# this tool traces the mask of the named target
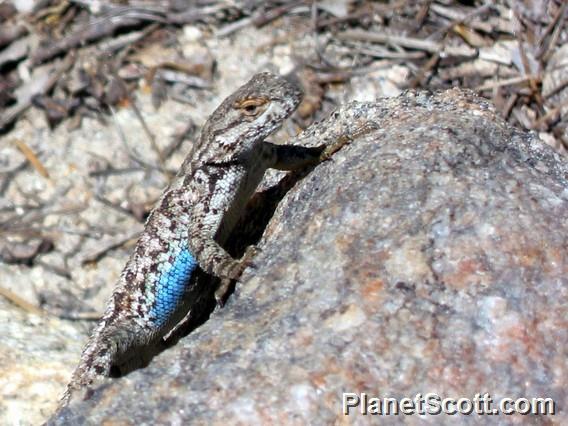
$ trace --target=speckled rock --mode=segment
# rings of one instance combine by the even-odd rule
[[[375,419],[392,424],[509,422],[568,423],[566,414],[568,370],[568,164],[541,142],[510,127],[497,118],[489,105],[471,94],[454,90],[435,95],[410,93],[372,103],[352,103],[310,133],[312,140],[322,129],[348,127],[353,120],[374,122],[379,128],[362,135],[303,179],[285,196],[265,231],[255,269],[247,271],[225,308],[217,310],[206,323],[154,359],[148,367],[119,379],[109,380],[77,398],[51,422],[55,424],[262,424],[364,424]],[[376,418],[342,414],[342,392],[367,393],[372,396],[408,397],[433,392],[445,397],[472,397],[477,393],[489,393],[492,398],[549,397],[556,401],[557,414],[552,417],[496,416],[404,416]]]

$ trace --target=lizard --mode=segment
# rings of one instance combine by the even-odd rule
[[[74,390],[90,386],[97,378],[110,376],[112,366],[134,347],[140,347],[163,338],[180,320],[179,309],[184,300],[197,268],[225,281],[238,279],[245,268],[250,265],[255,252],[254,246],[249,246],[240,260],[233,258],[223,247],[241,212],[268,169],[297,170],[327,159],[347,140],[315,147],[274,144],[264,140],[281,126],[301,102],[302,93],[298,86],[284,77],[265,72],[255,75],[221,103],[204,124],[199,138],[182,164],[177,174],[163,193],[146,220],[145,226],[126,265],[121,274],[102,317],[83,350],[80,359],[60,403],[60,408],[66,404]]]

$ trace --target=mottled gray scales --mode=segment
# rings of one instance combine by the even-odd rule
[[[189,288],[196,267],[225,280],[238,278],[254,254],[254,249],[249,248],[241,259],[234,259],[223,247],[229,234],[239,218],[244,207],[268,168],[291,170],[316,163],[338,148],[275,145],[264,141],[297,108],[302,96],[299,89],[284,78],[268,73],[259,73],[226,99],[211,115],[203,127],[201,137],[183,163],[178,174],[166,190],[150,215],[134,250],[120,277],[104,315],[86,346],[62,401],[65,405],[73,391],[91,384],[97,377],[109,375],[112,367],[130,350],[159,341],[181,320],[175,312]]]

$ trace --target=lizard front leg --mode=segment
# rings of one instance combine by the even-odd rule
[[[221,246],[226,240],[241,212],[249,192],[246,187],[250,179],[250,172],[245,165],[235,163],[208,165],[197,170],[187,189],[188,194],[200,194],[192,202],[192,218],[188,225],[188,248],[195,258],[201,269],[210,274],[223,279],[237,279],[248,264],[254,253],[251,248],[240,260],[234,258]]]
[[[369,120],[363,115],[354,111],[357,109],[350,103],[337,109],[317,125],[312,125],[298,135],[290,139],[291,145],[307,147],[313,146],[322,149],[319,160],[324,161],[329,160],[335,153],[354,140],[369,133],[380,130],[378,124]]]
[[[249,246],[246,250],[244,255],[239,259],[234,258],[212,238],[201,241],[199,245],[199,253],[196,257],[201,268],[206,272],[219,278],[233,280],[239,278],[245,268],[250,265],[250,261],[255,256],[257,249],[253,246]]]
[[[215,297],[218,305],[222,307],[232,280],[238,279],[246,268],[251,265],[252,258],[256,255],[257,251],[256,246],[249,246],[242,257],[238,259],[233,258],[214,238],[215,234],[210,227],[208,232],[203,232],[203,227],[198,226],[189,237],[190,249],[196,254],[196,258],[200,266],[204,271],[221,279],[221,281],[215,292]],[[222,219],[220,216],[216,226],[220,225]]]

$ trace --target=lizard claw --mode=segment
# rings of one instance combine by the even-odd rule
[[[261,251],[261,249],[256,246],[252,245],[251,245],[246,248],[244,255],[240,258],[239,262],[242,266],[241,274],[247,267],[253,268],[251,269],[255,269],[258,267],[254,264],[253,260]]]
[[[249,267],[254,267],[252,260],[260,251],[257,247],[250,245],[252,246],[248,246],[243,255],[239,260],[235,260],[231,262],[229,266],[221,276],[224,279],[234,280],[238,280],[242,274],[245,269]]]

